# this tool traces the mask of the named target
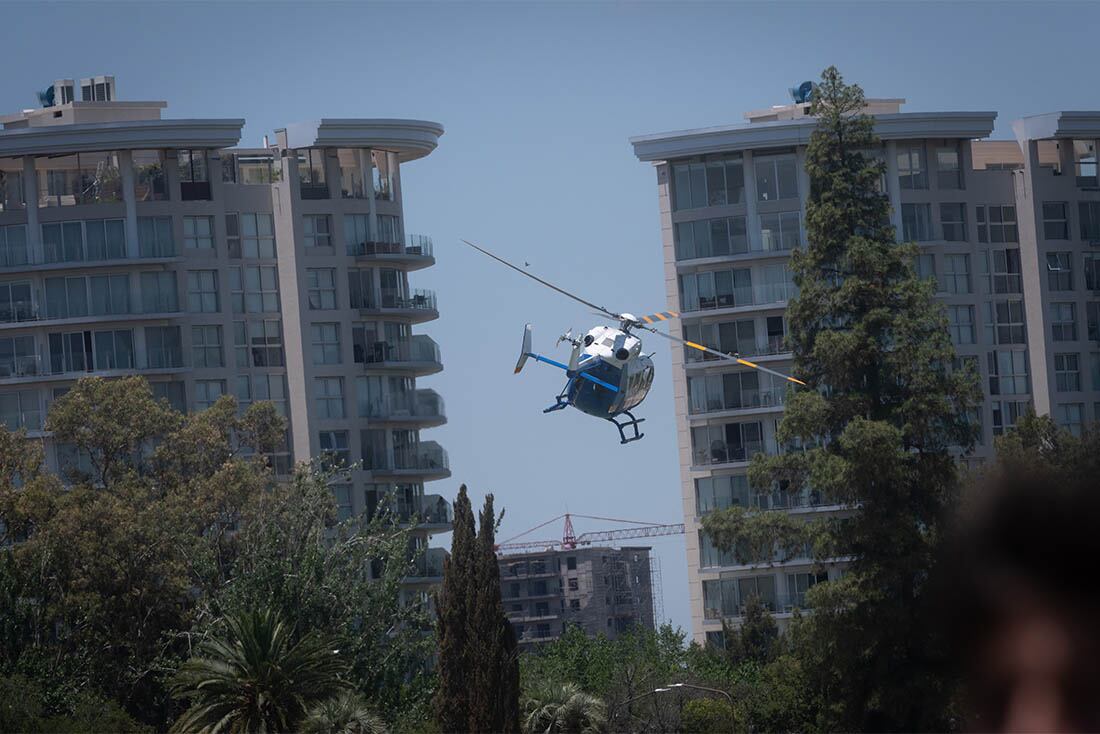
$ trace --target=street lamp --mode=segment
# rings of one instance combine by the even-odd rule
[[[723,690],[690,684],[682,683],[669,683],[666,687],[655,689],[655,692],[664,692],[676,688],[688,688],[724,695],[732,707],[734,702],[731,694]]]

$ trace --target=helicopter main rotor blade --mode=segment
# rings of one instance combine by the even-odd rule
[[[616,320],[621,320],[621,315],[603,307],[590,302],[547,281],[479,246],[462,238],[462,242],[493,259],[551,289],[588,307],[596,310]]]
[[[796,378],[746,360],[732,354],[728,354],[664,332],[649,326],[641,325],[637,327],[646,330],[670,340],[719,357],[781,378],[804,387],[806,383]]]

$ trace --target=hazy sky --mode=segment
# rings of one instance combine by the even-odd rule
[[[587,329],[597,322],[584,309],[457,244],[463,236],[532,265],[530,269],[613,309],[643,313],[666,308],[654,171],[635,160],[627,140],[632,135],[740,122],[744,111],[788,102],[787,89],[835,64],[871,96],[907,98],[907,110],[998,110],[997,136],[1007,137],[1009,121],[1027,113],[1097,108],[1096,57],[1100,4],[890,3],[817,4],[663,3],[189,3],[1,5],[0,40],[7,66],[0,78],[0,114],[36,105],[35,93],[57,79],[114,73],[122,99],[166,99],[169,117],[245,117],[244,145],[258,146],[263,135],[284,124],[321,117],[409,117],[440,121],[447,130],[436,153],[403,169],[407,231],[434,237],[438,265],[412,276],[413,286],[437,289],[442,318],[421,328],[440,342],[446,371],[421,382],[442,392],[450,424],[423,434],[448,448],[454,477],[426,489],[452,496],[464,481],[477,499],[490,490],[507,512],[501,533],[505,538],[565,511],[656,522],[680,522],[682,509],[666,344],[650,338],[658,372],[652,392],[637,414],[646,417],[644,441],[620,447],[613,426],[571,410],[542,416],[563,382],[558,370],[536,365],[511,375],[525,321],[535,325],[535,348],[552,353],[554,338],[568,327]],[[683,537],[652,540],[661,560],[666,617],[690,627]],[[610,524],[577,521],[578,533]],[[537,537],[560,535],[557,523]]]

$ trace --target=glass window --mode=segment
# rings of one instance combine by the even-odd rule
[[[978,242],[996,244],[1014,242],[1018,242],[1018,229],[1015,210],[1014,206],[1006,205],[1002,206],[980,206],[976,207]]]
[[[25,190],[22,172],[22,160],[18,158],[0,160],[0,212],[17,211],[25,208]]]
[[[967,238],[965,210],[965,204],[959,203],[940,203],[940,217],[944,240],[949,241],[966,242]]]
[[[159,150],[135,150],[132,154],[133,165],[135,177],[135,193],[137,202],[168,200],[168,190],[164,166],[165,159],[164,152]]]
[[[349,269],[348,274],[350,308],[366,309],[375,308],[373,280],[373,269]]]
[[[970,273],[970,257],[966,254],[944,254],[943,259],[944,270],[941,279],[941,287],[944,292],[952,294],[966,294],[971,293]]]
[[[914,267],[916,274],[919,279],[923,280],[935,277],[935,259],[933,254],[926,253],[916,255],[914,262]]]
[[[173,409],[181,413],[186,412],[186,404],[184,383],[180,381],[158,381],[149,383],[154,399],[159,400],[166,400]]]
[[[241,254],[245,258],[257,258],[272,259],[276,258],[276,250],[272,215],[267,213],[240,213],[239,217]]]
[[[282,416],[287,416],[286,405],[287,401],[285,379],[284,375],[274,374],[259,374],[257,375],[240,375],[236,377],[235,390],[239,407],[242,411],[256,401],[264,401],[272,403],[277,413]]]
[[[183,216],[184,248],[189,249],[210,249],[214,248],[213,229],[213,218],[208,216]]]
[[[1057,404],[1055,412],[1055,420],[1057,424],[1075,436],[1081,437],[1083,429],[1083,415],[1084,411],[1082,403],[1071,403],[1069,404]]]
[[[207,150],[192,150],[182,149],[177,151],[177,158],[180,181],[190,183],[209,182]]]
[[[994,303],[985,302],[985,319],[988,341],[997,344],[1026,344],[1025,333],[1023,302],[1019,300],[1008,300]]]
[[[32,298],[32,287],[30,281],[0,282],[0,322],[8,323],[31,320],[39,317]]]
[[[1073,140],[1073,147],[1076,181],[1077,187],[1088,188],[1098,187],[1097,170],[1096,140]]]
[[[97,260],[123,259],[127,257],[126,248],[124,219],[110,219],[108,220],[89,220],[84,222],[86,239],[87,255],[87,260]]]
[[[140,281],[143,313],[171,313],[179,310],[178,305],[176,272],[147,271],[140,273]]]
[[[147,364],[150,369],[182,367],[182,348],[180,332],[180,326],[168,326],[166,327],[146,327],[144,332],[146,345]]]
[[[281,334],[281,320],[276,320],[234,321],[234,341],[237,367],[281,367],[285,365],[285,359]]]
[[[1051,239],[1064,240],[1069,239],[1068,206],[1066,202],[1044,202],[1042,206],[1044,234],[1045,239]]]
[[[1080,354],[1068,353],[1054,355],[1054,364],[1056,380],[1056,390],[1060,392],[1075,392],[1081,390],[1080,367]]]
[[[989,373],[989,391],[991,395],[1016,395],[1029,393],[1029,377],[1027,359],[1027,353],[1023,351],[1005,351],[988,352],[987,357]]]
[[[761,233],[761,248],[765,251],[782,251],[794,249],[801,245],[800,212],[795,211],[760,215]]]
[[[319,444],[323,463],[328,468],[340,468],[350,465],[350,453],[347,431],[320,431],[319,436]]]
[[[314,394],[318,417],[322,419],[339,419],[345,417],[343,382],[341,377],[319,377],[314,380],[315,389]]]
[[[1074,287],[1073,281],[1072,258],[1072,252],[1049,252],[1047,256],[1048,288],[1052,291],[1072,291]]]
[[[24,429],[31,431],[42,429],[42,411],[40,406],[38,393],[33,390],[25,390],[0,394],[0,423],[4,424],[9,431]]]
[[[85,260],[85,253],[82,222],[76,221],[71,221],[62,223],[52,223],[40,225],[45,259],[47,263],[80,261]]]
[[[937,188],[944,189],[963,189],[963,184],[958,143],[954,144],[948,147],[940,147],[936,149],[937,173]]]
[[[1076,341],[1077,337],[1075,308],[1076,304],[1071,302],[1061,303],[1056,303],[1049,304],[1049,310],[1054,341]]]
[[[172,257],[178,254],[174,241],[171,217],[138,217],[139,249],[139,256],[144,258],[163,257]]]
[[[225,380],[196,380],[194,384],[194,410],[197,412],[210,408],[222,395],[226,394]]]
[[[1083,254],[1083,268],[1085,284],[1086,289],[1093,291],[1100,291],[1100,253],[1095,253],[1087,252]]]
[[[996,294],[1022,293],[1020,253],[1018,249],[1007,249],[991,251],[992,267],[992,292]]]
[[[974,315],[974,307],[969,305],[959,306],[952,305],[947,307],[949,323],[949,330],[953,343],[957,345],[975,344]]]
[[[328,364],[339,364],[341,360],[341,354],[338,323],[316,323],[311,325],[311,333],[313,357],[313,364],[317,365]]]
[[[96,331],[93,335],[95,353],[94,362],[96,370],[132,369],[136,368],[133,334],[130,329],[114,330]]]
[[[222,344],[222,327],[218,325],[192,326],[192,367],[199,368],[224,367],[224,362]]]
[[[91,293],[91,314],[98,315],[128,314],[132,312],[130,298],[129,276],[125,274],[93,276],[88,279]]]
[[[345,214],[343,218],[346,249],[349,255],[361,255],[367,253],[367,244],[371,239],[368,215],[358,214]]]
[[[30,254],[27,246],[26,225],[10,225],[8,226],[0,226],[0,267],[14,266],[27,264],[30,260]]]
[[[1095,202],[1091,201],[1087,202],[1082,201],[1078,204],[1080,224],[1081,239],[1091,242],[1100,242],[1100,202]]]
[[[928,189],[928,178],[923,145],[908,145],[899,143],[897,150],[897,159],[900,188],[905,189]]]
[[[304,215],[303,222],[304,246],[308,248],[317,247],[331,247],[332,243],[331,239],[330,220],[329,215]]]
[[[297,150],[297,154],[299,178],[303,186],[325,186],[325,151],[321,149],[310,148]]]
[[[57,157],[38,157],[35,162],[39,183],[39,206],[67,206],[83,204],[122,202],[121,178],[118,162],[118,154],[114,152],[89,152]]]
[[[1087,329],[1087,337],[1089,341],[1093,341],[1100,342],[1100,302],[1095,301],[1086,302]]]
[[[187,271],[188,299],[188,310],[193,313],[215,313],[219,311],[219,303],[217,281],[217,271],[213,270]]]
[[[796,157],[792,154],[777,156],[764,156],[755,158],[754,162],[757,190],[757,197],[759,201],[774,201],[784,199],[798,198],[797,167]]]
[[[249,266],[230,268],[229,272],[231,280],[230,286],[233,309],[234,313],[270,313],[279,311],[279,296],[277,274],[277,268],[273,266]]]
[[[902,225],[903,242],[918,242],[929,241],[933,239],[931,214],[931,204],[902,204]]]
[[[331,310],[336,309],[335,269],[329,268],[309,268],[307,272],[307,296],[310,310]]]
[[[396,244],[401,242],[399,217],[392,215],[381,215],[376,216],[378,224],[377,242]]]

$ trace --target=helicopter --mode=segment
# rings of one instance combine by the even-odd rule
[[[566,291],[478,245],[464,239],[463,243],[512,269],[616,322],[618,327],[596,326],[580,336],[573,336],[571,329],[557,339],[557,347],[566,341],[572,347],[568,363],[556,361],[532,350],[532,325],[525,325],[520,354],[514,372],[520,373],[529,359],[564,370],[568,380],[553,404],[542,412],[549,413],[573,407],[584,413],[610,421],[618,430],[623,445],[645,437],[638,427],[645,419],[636,417],[631,411],[645,399],[653,382],[654,368],[651,356],[643,353],[641,340],[633,331],[649,331],[673,342],[773,375],[798,385],[806,385],[803,381],[744,359],[735,353],[725,353],[659,330],[652,325],[678,318],[680,314],[674,311],[665,311],[637,317],[630,313],[617,313]]]

